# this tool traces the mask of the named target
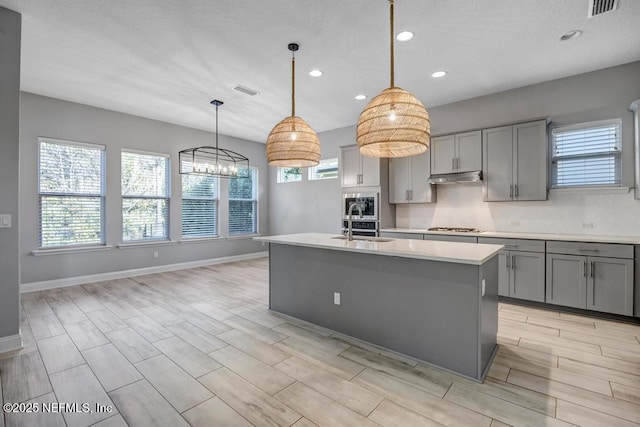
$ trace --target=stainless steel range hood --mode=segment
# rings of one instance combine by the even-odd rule
[[[473,171],[471,172],[458,173],[442,174],[432,175],[428,180],[429,183],[434,184],[450,184],[471,182],[482,181],[482,171]]]

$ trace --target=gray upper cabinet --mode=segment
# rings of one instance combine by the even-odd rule
[[[633,280],[634,274],[633,247],[629,245],[603,244],[552,241],[547,244],[546,302],[566,306],[624,315],[633,315]]]
[[[380,159],[361,155],[357,145],[341,147],[341,187],[380,186]]]
[[[427,180],[430,174],[430,151],[414,156],[389,159],[389,203],[431,203],[436,201],[436,190],[435,186],[428,183]]]
[[[476,171],[482,170],[482,135],[481,130],[457,134],[444,136],[433,138],[431,142],[431,175]]]
[[[547,144],[546,119],[538,121],[483,130],[483,177],[485,189],[485,201],[538,200],[547,200]]]

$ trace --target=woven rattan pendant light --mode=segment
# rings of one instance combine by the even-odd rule
[[[390,87],[371,100],[361,114],[358,122],[356,139],[361,153],[366,156],[377,157],[404,157],[423,153],[428,149],[430,142],[430,120],[426,109],[420,101],[412,94],[394,85],[394,0],[389,0],[390,4]]]
[[[271,131],[267,139],[266,146],[267,159],[270,166],[305,167],[318,165],[320,158],[320,143],[317,135],[313,129],[301,118],[295,115],[295,52],[299,49],[299,45],[295,43],[289,43],[288,48],[292,53],[292,112],[290,117],[287,117],[277,124]]]

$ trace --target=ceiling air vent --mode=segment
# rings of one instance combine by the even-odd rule
[[[239,85],[233,88],[236,90],[245,94],[252,96],[259,94],[259,92],[249,88]]]
[[[589,0],[589,5],[588,18],[594,17],[617,9],[618,5],[618,0]]]

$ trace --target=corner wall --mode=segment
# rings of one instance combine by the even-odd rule
[[[492,127],[496,125],[549,116],[553,126],[616,118],[622,118],[622,186],[634,187],[634,150],[632,113],[628,110],[630,103],[640,95],[640,61],[623,65],[454,103],[429,109],[432,122],[432,134],[436,135],[470,129]],[[616,193],[609,190],[550,190],[548,201],[532,202],[483,202],[482,183],[438,185],[438,200],[437,204],[398,205],[396,211],[396,227],[421,228],[436,226],[471,227],[494,231],[535,232],[600,235],[640,235],[640,201],[634,199],[633,193]],[[582,228],[583,223],[593,223],[593,228]],[[511,222],[517,222],[520,226],[514,227]]]
[[[21,31],[21,14],[0,7],[0,214],[8,214],[12,216],[12,228],[0,228],[0,352],[20,347],[19,328],[19,286],[20,282],[19,229],[21,222],[19,200],[19,132],[20,110],[20,53]]]
[[[171,163],[170,238],[175,241],[181,240],[181,180],[178,171],[178,151],[187,148],[211,145],[214,138],[212,133],[29,93],[22,93],[20,150],[21,180],[20,188],[22,217],[20,258],[22,263],[22,284],[130,270],[244,255],[265,251],[264,247],[249,237],[200,241],[162,246],[153,245],[123,248],[116,247],[121,241],[120,153],[123,148],[170,154]],[[106,182],[106,243],[113,246],[110,250],[95,252],[77,252],[40,256],[32,256],[32,251],[38,248],[38,211],[37,149],[39,136],[65,140],[102,144],[106,146],[107,165]],[[264,144],[221,135],[219,141],[220,146],[240,152],[248,157],[251,165],[259,168],[258,210],[259,214],[258,232],[268,235],[268,187],[269,179]],[[17,153],[8,159],[17,166]],[[153,252],[158,252],[159,257],[155,260]]]

